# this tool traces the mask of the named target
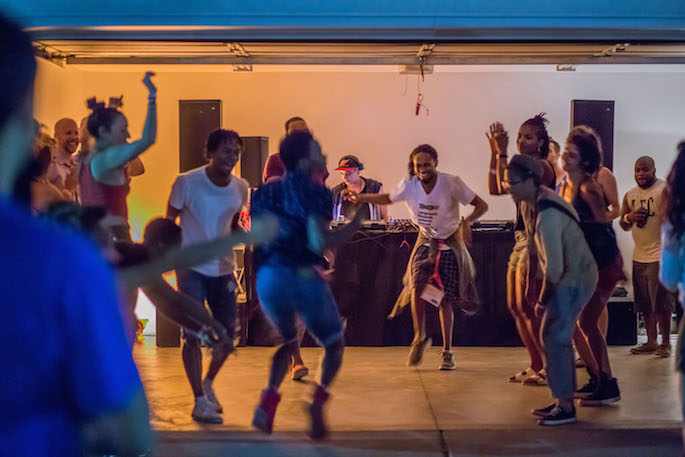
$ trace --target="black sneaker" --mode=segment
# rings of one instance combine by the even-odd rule
[[[616,378],[614,378],[600,383],[596,391],[585,398],[581,399],[580,404],[582,406],[602,406],[611,404],[620,401],[620,391],[618,387]]]
[[[576,391],[573,397],[577,399],[582,399],[587,397],[595,392],[598,388],[599,382],[597,378],[591,376],[588,382],[581,388]]]
[[[546,416],[556,407],[556,403],[553,403],[548,406],[544,408],[531,410],[531,414],[537,417],[541,418]]]
[[[551,412],[538,420],[538,425],[549,426],[562,425],[571,423],[576,422],[576,415],[575,408],[570,409],[572,410],[567,411],[555,405]]]

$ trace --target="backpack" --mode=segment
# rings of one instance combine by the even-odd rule
[[[554,208],[566,214],[574,221],[578,224],[582,231],[599,269],[607,268],[613,264],[620,253],[617,243],[616,236],[611,223],[591,222],[581,222],[564,206],[552,200],[544,199],[537,203],[538,214],[543,210],[549,208]]]

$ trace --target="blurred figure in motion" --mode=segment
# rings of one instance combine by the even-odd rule
[[[0,416],[0,455],[36,457],[48,455],[70,457],[86,453],[134,456],[147,453],[152,445],[147,403],[126,337],[118,306],[112,272],[92,244],[64,231],[54,229],[35,219],[25,207],[17,204],[11,197],[16,181],[30,164],[31,150],[34,141],[33,92],[36,65],[30,40],[18,27],[0,16],[0,164],[0,250],[2,254],[0,292],[3,298],[3,318],[0,324],[0,363],[6,374],[0,378],[0,404],[4,413]]]

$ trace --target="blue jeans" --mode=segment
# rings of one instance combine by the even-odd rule
[[[233,338],[235,330],[236,308],[236,301],[235,290],[237,285],[234,275],[229,275],[214,277],[206,276],[193,270],[176,270],[178,290],[191,297],[204,306],[205,299],[213,318],[221,323],[226,329],[230,338]],[[183,331],[183,338],[186,343],[198,342],[195,337]]]
[[[310,267],[293,268],[284,266],[275,266],[265,265],[258,269],[256,284],[258,297],[265,314],[278,330],[286,344],[297,340],[296,314],[300,316],[309,332],[323,346],[327,346],[340,340],[343,336],[343,331],[340,315],[335,301],[327,283],[314,268]]]
[[[565,399],[573,397],[576,387],[576,371],[574,350],[572,344],[572,338],[580,312],[594,293],[595,286],[577,287],[559,286],[554,292],[552,297],[546,308],[541,326],[541,338],[547,362],[547,379],[554,398],[561,398]]]

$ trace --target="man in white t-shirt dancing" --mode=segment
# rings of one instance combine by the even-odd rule
[[[436,285],[444,294],[439,306],[443,344],[441,370],[454,370],[456,365],[451,347],[454,319],[454,306],[465,299],[462,292],[467,284],[459,284],[459,250],[462,246],[457,237],[469,244],[471,236],[471,224],[482,216],[488,209],[487,204],[466,185],[459,177],[437,171],[438,157],[437,151],[431,145],[423,144],[414,149],[410,155],[409,174],[390,194],[360,194],[347,191],[346,196],[352,201],[384,205],[404,201],[410,210],[413,220],[421,229],[409,264],[405,285],[409,287],[414,331],[414,336],[407,365],[416,366],[421,363],[423,354],[433,341],[426,335],[425,320],[425,310],[426,302],[422,297],[428,284]],[[475,206],[474,211],[460,223],[459,204]]]
[[[237,217],[247,201],[248,182],[233,175],[232,171],[238,160],[243,149],[243,141],[235,131],[218,129],[208,135],[206,147],[207,165],[179,175],[173,185],[166,216],[173,221],[179,216],[182,233],[182,242],[184,246],[215,239],[230,234],[237,225]],[[213,317],[224,325],[231,341],[234,333],[236,310],[235,290],[237,286],[234,274],[235,260],[232,254],[190,269],[176,271],[179,290],[202,303],[206,301]],[[219,370],[232,350],[232,345],[214,348],[211,361],[204,381],[202,377],[202,357],[199,339],[184,331],[182,353],[185,370],[195,397],[195,404],[192,414],[193,419],[199,422],[222,423],[222,408],[213,390],[212,383]]]

